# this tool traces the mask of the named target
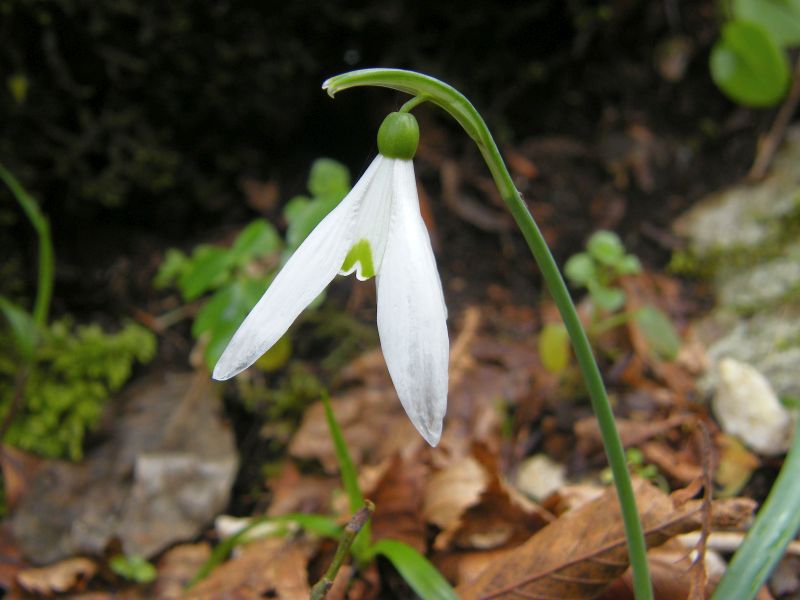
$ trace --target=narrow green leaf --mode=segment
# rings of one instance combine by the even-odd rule
[[[635,312],[635,319],[651,350],[662,359],[674,360],[681,348],[681,339],[669,318],[659,309],[651,305],[647,305]]]
[[[800,479],[797,475],[800,471],[800,421],[798,421],[792,445],[784,461],[780,472],[766,500],[763,504],[742,544],[734,555],[716,589],[711,600],[750,600],[756,596],[770,574],[782,557],[789,542],[794,539],[800,529]]]
[[[720,89],[735,101],[748,106],[759,107],[769,107],[779,102],[785,95],[790,77],[790,71],[787,57],[772,37],[758,24],[736,20],[725,23],[721,36],[712,49],[710,57],[710,67],[713,80]]]
[[[418,596],[426,600],[457,600],[458,596],[450,584],[426,558],[411,546],[397,540],[385,539],[379,541],[370,548],[370,554],[384,556],[391,562],[403,578],[411,587]]]
[[[569,363],[570,355],[570,345],[568,333],[563,323],[548,323],[542,329],[538,337],[538,348],[540,359],[544,367],[549,371],[557,374],[563,372]]]
[[[348,496],[350,510],[353,514],[364,505],[364,499],[358,483],[358,475],[341,430],[336,420],[329,400],[327,394],[323,394],[322,400],[337,459],[340,469],[343,484]]]
[[[331,405],[327,394],[323,394],[322,401],[339,466],[343,485],[348,496],[350,510],[353,514],[365,504],[363,495],[360,489],[358,481],[358,474],[341,430],[335,419]],[[371,538],[370,522],[367,522],[358,534],[351,547],[351,551],[358,561],[363,561],[367,554]]]
[[[37,336],[37,327],[31,315],[23,309],[3,296],[0,296],[0,311],[8,322],[12,336],[22,357],[26,359],[31,359],[34,354]]]

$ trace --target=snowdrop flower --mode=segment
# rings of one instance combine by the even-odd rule
[[[417,148],[419,133],[416,119],[409,113],[390,113],[378,131],[379,154],[350,192],[332,212],[322,220],[292,256],[236,332],[214,369],[213,377],[218,380],[229,379],[251,365],[279,339],[302,311],[318,296],[337,274],[355,274],[360,281],[375,277],[377,290],[377,322],[383,353],[400,401],[413,424],[430,445],[435,446],[440,439],[447,398],[449,341],[446,324],[447,313],[428,233],[421,217],[412,160]]]

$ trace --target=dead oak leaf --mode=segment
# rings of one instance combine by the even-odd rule
[[[623,525],[615,490],[609,489],[602,497],[566,514],[540,531],[503,560],[489,566],[476,581],[458,588],[459,597],[466,600],[495,598],[511,592],[523,594],[532,598],[561,598],[571,600],[595,597],[604,590],[628,568],[628,560]],[[667,495],[645,481],[636,479],[635,491],[648,543],[655,547],[673,536],[699,527],[697,506],[691,502],[678,510]]]
[[[307,563],[311,549],[304,541],[279,538],[269,538],[250,543],[244,547],[239,555],[218,567],[206,578],[185,593],[184,600],[218,600],[222,598],[234,600],[260,600],[264,598],[273,598],[279,600],[306,600],[311,592],[308,583]]]
[[[17,575],[17,583],[25,590],[30,593],[47,597],[66,592],[79,590],[98,572],[98,566],[94,561],[84,557],[75,557],[44,567],[26,569],[21,571]]]

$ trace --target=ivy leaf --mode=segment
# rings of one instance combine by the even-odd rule
[[[735,101],[747,106],[758,107],[769,107],[780,101],[786,92],[790,77],[790,72],[787,58],[776,42],[761,25],[745,21],[735,20],[727,23],[723,28],[721,38],[715,43],[710,56],[710,67],[713,80],[722,91]]]

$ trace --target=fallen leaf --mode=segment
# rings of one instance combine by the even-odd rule
[[[12,512],[30,485],[39,469],[45,461],[41,458],[8,445],[0,445],[0,465],[3,479],[5,502],[8,511]]]
[[[429,520],[443,528],[434,543],[434,549],[443,550],[451,546],[461,549],[472,549],[487,550],[520,543],[551,520],[552,516],[537,505],[523,497],[504,481],[500,474],[495,460],[486,447],[480,444],[474,444],[472,457],[458,462],[434,476],[426,489],[425,504],[425,513]]]
[[[22,570],[17,575],[17,582],[25,591],[42,596],[49,596],[59,593],[80,590],[98,572],[98,566],[92,559],[77,557],[64,560],[49,566]]]
[[[719,462],[714,476],[715,482],[721,487],[717,495],[724,498],[735,496],[744,488],[753,473],[760,465],[760,461],[756,455],[752,453],[735,437],[720,433],[717,437],[716,441],[720,451]]]
[[[369,496],[376,506],[372,519],[372,531],[374,540],[393,539],[404,542],[424,554],[426,549],[426,525],[422,515],[423,487],[429,468],[414,458],[405,460],[396,455],[391,461],[383,477]]]
[[[196,544],[185,544],[174,547],[169,550],[158,560],[157,567],[158,576],[154,585],[153,596],[162,600],[171,600],[181,598],[187,585],[201,567],[211,555],[210,545],[206,542],[201,542]]]
[[[261,600],[265,598],[273,598],[281,600],[307,600],[310,592],[306,565],[310,554],[310,547],[307,542],[278,538],[269,538],[250,543],[242,548],[239,555],[218,567],[205,579],[186,592],[183,598],[187,600],[217,600],[221,598],[234,598],[238,600]]]
[[[510,592],[536,597],[572,599],[596,597],[627,569],[628,561],[623,525],[615,490],[610,488],[602,497],[566,514],[540,531],[503,560],[489,566],[475,582],[458,588],[459,596],[464,599],[493,598]],[[635,479],[635,492],[649,546],[657,546],[673,536],[695,529],[699,526],[697,505],[690,503],[677,510],[669,497],[646,481]]]

